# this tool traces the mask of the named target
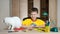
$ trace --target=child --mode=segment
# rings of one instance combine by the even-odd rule
[[[32,8],[32,10],[30,14],[30,17],[24,18],[22,22],[23,27],[28,28],[32,28],[30,27],[34,28],[32,27],[38,27],[42,28],[45,27],[45,22],[38,17],[37,18],[38,13],[38,9],[36,8]]]

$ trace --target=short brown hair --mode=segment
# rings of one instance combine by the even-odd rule
[[[33,12],[37,12],[38,14],[38,9],[36,8],[32,8],[30,13]]]

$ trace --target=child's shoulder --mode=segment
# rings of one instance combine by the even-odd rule
[[[37,21],[45,21],[43,20],[39,17],[37,17]]]
[[[31,17],[27,17],[23,19],[23,21],[26,20],[31,19]]]

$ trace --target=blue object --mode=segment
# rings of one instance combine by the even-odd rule
[[[46,26],[49,26],[50,24],[50,22],[48,21],[46,21]]]
[[[45,10],[42,14],[43,16],[47,16],[48,14]]]
[[[14,31],[8,31],[8,33],[12,33]]]
[[[35,26],[37,25],[33,23],[30,25]]]
[[[58,32],[58,28],[56,27],[54,27],[49,30],[53,32]]]

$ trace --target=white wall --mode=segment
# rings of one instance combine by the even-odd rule
[[[40,0],[32,0],[34,1],[33,6],[38,9],[38,15],[40,18]]]
[[[6,25],[2,22],[3,18],[8,17],[6,16],[10,16],[9,11],[9,0],[0,0],[0,29],[3,29],[5,26]]]
[[[57,0],[49,0],[49,16],[51,24],[51,27],[57,26]],[[51,22],[54,21],[54,24]]]
[[[58,27],[60,27],[60,0],[57,0],[57,17]]]
[[[28,16],[28,0],[20,0],[20,18],[22,19]]]

